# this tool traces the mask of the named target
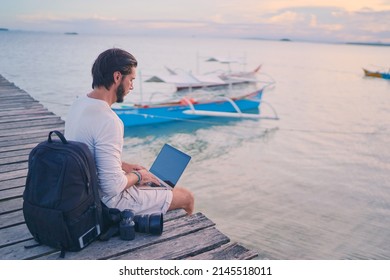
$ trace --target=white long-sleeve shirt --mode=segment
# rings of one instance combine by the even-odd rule
[[[86,143],[91,151],[94,157],[97,169],[102,201],[109,207],[113,206],[120,198],[120,193],[124,190],[127,183],[127,179],[122,169],[122,164],[121,157],[123,145],[124,128],[123,123],[106,102],[98,99],[91,98],[87,96],[82,96],[77,99],[71,107],[68,113],[65,124],[65,135],[66,139],[82,142]]]

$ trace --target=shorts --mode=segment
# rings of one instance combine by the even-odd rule
[[[141,187],[136,186],[132,186],[121,193],[115,207],[122,211],[125,209],[129,209],[133,211],[136,215],[143,214],[161,213],[165,214],[167,212],[172,201],[173,195],[172,190],[165,188],[154,188],[149,186]]]

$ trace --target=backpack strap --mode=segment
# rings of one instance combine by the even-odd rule
[[[100,235],[99,238],[100,241],[107,241],[113,236],[117,235],[119,232],[119,226],[117,225],[113,225]]]
[[[50,131],[49,135],[48,136],[48,142],[51,143],[53,142],[51,136],[54,133],[59,137],[63,144],[68,144],[68,142],[65,137],[60,131],[54,130],[55,131]]]
[[[113,236],[119,234],[119,225],[121,218],[121,212],[119,209],[115,208],[108,208],[104,203],[100,203],[102,204],[103,227],[103,229],[101,235],[100,233],[99,240],[103,241],[107,241],[108,240]]]
[[[65,253],[66,253],[65,249],[61,249],[60,256],[59,257],[63,259],[65,258]]]
[[[24,247],[25,249],[29,249],[37,247],[43,245],[39,243],[35,243],[37,244],[25,245]]]

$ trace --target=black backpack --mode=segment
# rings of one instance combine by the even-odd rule
[[[44,244],[61,250],[61,257],[64,257],[65,251],[79,251],[99,237],[104,227],[102,209],[102,204],[99,197],[97,175],[94,159],[86,144],[75,141],[68,141],[60,131],[50,131],[48,140],[40,143],[29,153],[28,172],[23,198],[23,213],[28,229],[36,241],[40,244]],[[52,140],[53,132],[58,136],[61,140]]]

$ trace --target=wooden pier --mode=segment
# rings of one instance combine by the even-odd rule
[[[32,148],[40,142],[46,140],[50,131],[55,130],[64,131],[64,122],[61,118],[50,112],[41,104],[27,93],[8,81],[0,74],[0,259],[5,260],[40,259],[58,259],[60,251],[43,245],[27,249],[25,246],[36,244],[26,226],[22,212],[23,194],[28,166],[28,156]],[[247,260],[256,258],[258,253],[230,240],[229,238],[218,230],[215,224],[202,213],[198,213],[188,216],[181,210],[168,212],[164,217],[164,230],[161,236],[138,233],[133,241],[124,241],[115,236],[108,241],[95,241],[80,252],[70,252],[66,253],[65,259],[117,259],[148,260],[157,259],[174,260],[178,259],[223,260]]]

